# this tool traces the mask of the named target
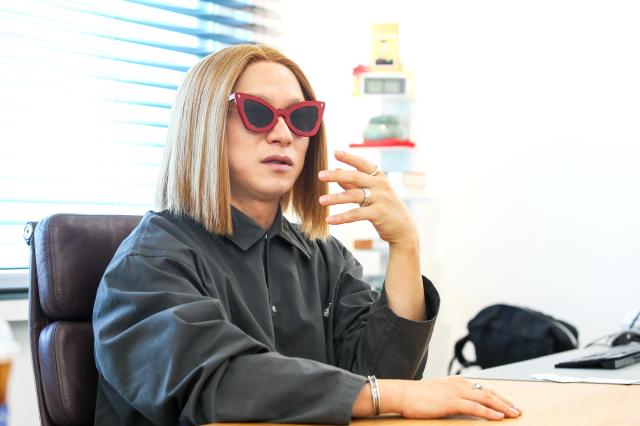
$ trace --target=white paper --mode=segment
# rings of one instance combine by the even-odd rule
[[[537,380],[545,381],[549,381],[561,383],[586,383],[609,384],[621,384],[623,385],[640,384],[640,379],[622,379],[606,378],[592,377],[582,378],[570,376],[563,376],[551,373],[540,373],[536,374],[531,374],[531,377]]]

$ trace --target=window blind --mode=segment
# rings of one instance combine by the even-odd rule
[[[142,214],[153,207],[153,197],[171,108],[175,93],[186,71],[201,58],[229,45],[262,41],[271,34],[267,23],[270,11],[254,2],[239,1],[169,0],[108,0],[0,0],[0,271],[13,271],[28,268],[29,254],[21,235],[26,221],[37,221],[56,212],[107,214]]]

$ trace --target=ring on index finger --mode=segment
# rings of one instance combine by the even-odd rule
[[[375,169],[370,173],[368,174],[372,176],[378,175],[376,174],[378,173],[380,169],[378,165],[375,165]]]
[[[483,390],[483,386],[479,383],[474,383],[472,387],[474,390],[481,391]]]

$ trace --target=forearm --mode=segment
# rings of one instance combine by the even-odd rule
[[[417,236],[398,244],[389,244],[389,258],[385,281],[385,287],[389,306],[398,316],[415,321],[425,321],[427,317],[425,300],[420,268],[419,242]]]
[[[378,384],[380,392],[380,413],[396,413],[401,414],[401,403],[405,386],[403,386],[403,380],[378,380]],[[367,383],[360,392],[353,406],[352,417],[366,417],[374,414],[373,402],[370,385]]]
[[[350,403],[360,391],[365,380],[361,375],[352,374],[326,364],[303,358],[289,357],[273,352],[239,356],[228,363],[223,374],[218,373],[209,380],[206,387],[208,394],[200,394],[198,399],[205,405],[197,408],[214,411],[212,421],[263,421],[289,423],[324,423],[343,424],[348,421],[351,407]],[[214,404],[206,403],[213,400]]]

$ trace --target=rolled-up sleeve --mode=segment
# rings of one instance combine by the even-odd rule
[[[347,250],[343,248],[344,266],[337,287],[334,325],[335,357],[338,366],[361,375],[375,374],[378,378],[399,379],[417,379],[421,378],[426,362],[429,344],[439,309],[440,299],[437,291],[429,279],[422,275],[422,280],[428,318],[424,321],[414,321],[397,316],[388,305],[387,295],[384,286],[379,296],[362,278],[362,267]]]
[[[207,294],[199,280],[196,266],[181,259],[129,254],[111,264],[99,288],[93,317],[96,363],[99,371],[122,404],[134,408],[152,425],[175,424],[175,418],[184,423],[200,424],[221,421],[261,421],[348,424],[351,417],[352,405],[365,382],[365,378],[336,367],[306,359],[283,356],[246,334],[229,320],[229,314],[218,299]]]

